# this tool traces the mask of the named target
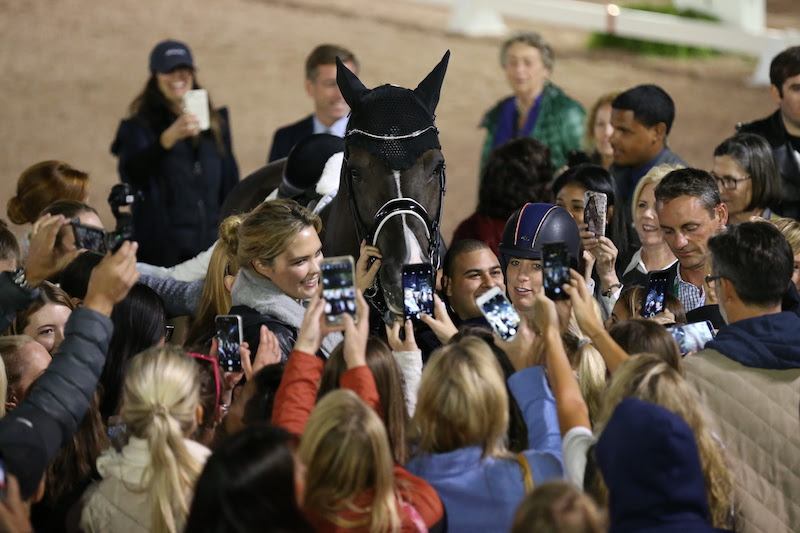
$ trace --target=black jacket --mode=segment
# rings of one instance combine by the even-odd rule
[[[160,142],[160,135],[168,125],[154,125],[140,115],[121,122],[110,151],[119,158],[118,168],[121,180],[130,184],[143,194],[133,205],[134,238],[139,244],[137,255],[139,261],[161,266],[172,266],[191,258],[210,247],[217,240],[220,208],[227,194],[238,183],[239,171],[233,154],[227,110],[219,109],[225,155],[221,155],[210,132],[204,132],[196,139],[182,139],[169,150],[164,149]]]
[[[295,328],[270,315],[263,315],[251,307],[244,305],[236,305],[231,308],[229,314],[242,316],[243,340],[248,343],[252,358],[254,358],[260,342],[260,325],[265,325],[277,338],[282,355],[282,361],[286,362],[294,347],[298,332]],[[317,356],[324,360],[327,359],[318,351]]]
[[[756,134],[765,138],[772,147],[774,157],[782,178],[782,203],[778,206],[767,206],[785,217],[800,218],[800,166],[794,154],[795,150],[787,138],[780,110],[778,110],[770,116],[760,120],[737,124],[736,128],[739,132]]]
[[[283,127],[277,130],[274,135],[271,149],[267,161],[269,163],[288,156],[292,148],[301,140],[312,135],[314,131],[313,114],[297,122]]]
[[[23,499],[29,498],[34,492],[48,465],[65,442],[72,437],[87,410],[105,362],[113,327],[109,318],[88,308],[80,307],[73,311],[65,327],[65,337],[50,365],[30,390],[30,395],[0,421],[0,453],[8,471],[16,475],[19,481]],[[0,276],[0,295],[5,296],[13,283],[5,276]],[[0,297],[0,306],[5,314],[7,310],[7,300]]]

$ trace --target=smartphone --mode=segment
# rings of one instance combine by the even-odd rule
[[[553,242],[543,244],[543,283],[546,296],[553,300],[562,300],[569,299],[569,295],[563,290],[562,285],[570,283],[569,264],[568,249],[565,242]]]
[[[183,98],[184,102],[184,111],[193,114],[197,117],[200,131],[204,131],[210,129],[210,118],[208,98],[208,92],[204,89],[194,89],[186,92]]]
[[[607,195],[601,192],[587,191],[584,195],[584,222],[588,225],[587,229],[595,234],[595,236],[604,236],[606,227],[607,201]]]
[[[404,316],[406,320],[411,319],[419,319],[421,312],[433,316],[433,298],[434,292],[433,269],[431,264],[427,263],[420,264],[411,264],[402,266],[402,278],[404,301]]]
[[[7,485],[5,465],[4,461],[0,458],[0,501],[5,501],[7,494]]]
[[[215,319],[216,334],[218,345],[218,358],[220,367],[226,372],[237,372],[242,371],[242,366],[241,357],[239,353],[239,348],[243,341],[241,316],[237,315],[217,315]]]
[[[74,218],[71,223],[75,240],[75,246],[79,249],[86,249],[91,252],[105,256],[108,250],[106,235],[105,231],[99,228],[94,227],[81,224],[78,218]]]
[[[704,349],[706,343],[713,340],[714,336],[713,324],[709,321],[703,321],[688,324],[672,326],[667,329],[676,341],[681,351],[681,355],[685,355],[691,352],[699,351]]]
[[[321,263],[322,295],[325,300],[325,314],[326,324],[333,326],[342,325],[344,314],[350,314],[355,320],[357,319],[356,310],[354,277],[354,260],[352,256],[339,256],[324,259]]]
[[[664,302],[667,283],[667,272],[660,271],[650,275],[647,289],[642,302],[641,315],[646,318],[651,318],[664,310]]]
[[[500,287],[495,286],[477,298],[476,303],[494,331],[504,340],[510,340],[515,336],[520,322],[520,317]]]

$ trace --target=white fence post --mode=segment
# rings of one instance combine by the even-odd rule
[[[455,33],[473,36],[501,36],[506,34],[508,30],[500,14],[493,6],[492,0],[455,0],[449,26],[449,30]]]

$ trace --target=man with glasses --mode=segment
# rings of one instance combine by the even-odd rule
[[[665,240],[678,261],[660,274],[667,273],[667,291],[676,296],[688,312],[713,302],[713,297],[708,299],[708,288],[703,281],[707,273],[708,239],[725,228],[728,218],[727,206],[721,201],[720,193],[714,178],[706,171],[690,168],[671,171],[655,188],[656,209]],[[649,278],[656,273],[650,272]]]
[[[777,228],[767,222],[744,222],[708,239],[707,247],[710,251],[711,275],[720,309],[728,324],[721,329],[715,339],[706,344],[705,349],[682,360],[687,379],[695,388],[712,416],[710,421],[716,434],[724,444],[726,455],[733,468],[738,486],[736,531],[796,531],[800,520],[800,506],[796,500],[800,490],[800,432],[798,428],[798,399],[800,395],[800,318],[794,313],[781,311],[782,298],[790,284],[793,270],[793,254],[789,244]]]

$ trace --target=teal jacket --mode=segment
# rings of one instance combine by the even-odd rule
[[[583,106],[565,94],[563,90],[548,81],[544,87],[540,104],[541,108],[535,124],[529,136],[549,146],[551,150],[551,159],[555,168],[559,169],[566,165],[568,151],[581,149],[585,114]],[[481,169],[484,168],[493,146],[501,108],[512,96],[501,101],[485,114],[479,126],[488,129],[482,152],[481,163]]]

